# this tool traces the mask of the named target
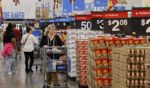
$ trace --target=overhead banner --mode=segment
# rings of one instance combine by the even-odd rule
[[[1,0],[2,4],[3,14],[4,19],[35,19],[35,14],[36,16],[35,12],[37,11],[35,11],[36,5],[37,0],[20,0],[20,4],[14,5],[16,4],[12,1],[8,0]]]
[[[85,0],[73,0],[73,11],[84,11],[85,9]]]
[[[70,0],[63,0],[63,13],[67,15],[68,14],[72,12],[72,2],[74,1]]]

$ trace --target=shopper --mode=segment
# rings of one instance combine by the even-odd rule
[[[10,22],[6,28],[6,32],[4,34],[3,39],[4,47],[2,51],[2,55],[5,59],[6,60],[5,63],[6,61],[5,66],[5,70],[8,74],[12,74],[15,73],[15,55],[18,51],[18,48],[16,42],[16,37],[14,32],[13,31],[13,26]]]
[[[13,24],[13,30],[15,34],[17,42],[18,50],[19,51],[21,51],[21,43],[20,45],[21,38],[21,34],[19,30],[19,29],[16,28],[16,24]],[[17,60],[17,56],[20,54],[21,55],[20,53],[17,53],[15,57]]]
[[[29,25],[28,27],[27,25],[26,30],[27,33],[24,35],[23,36],[21,40],[21,42],[24,46],[23,49],[25,57],[25,67],[26,65],[25,71],[28,72],[33,72],[32,68],[34,61],[34,44],[38,44],[37,43],[36,39],[34,35],[32,35],[32,29]],[[29,58],[30,60],[30,64],[28,64],[29,62]]]
[[[55,47],[64,45],[64,44],[61,39],[56,33],[56,29],[55,25],[51,24],[52,25],[48,25],[48,26],[45,30],[44,37],[43,35],[40,43],[41,48],[42,47],[46,45],[47,47],[47,45],[53,48],[55,48]],[[50,55],[50,58],[53,59],[59,59],[60,55],[59,57],[59,54],[53,54],[55,55]]]

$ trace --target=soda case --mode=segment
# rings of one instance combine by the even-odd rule
[[[88,77],[88,41],[86,40],[77,40],[77,52],[78,58],[77,62],[78,66],[78,70],[77,68],[79,81],[80,86],[87,86],[88,84],[87,85]]]
[[[89,61],[88,79],[89,77],[88,84],[90,85],[87,85],[91,88],[107,88],[111,87],[112,77],[112,67],[111,69],[112,64],[111,53],[112,52],[111,47],[107,47],[107,45],[104,38],[100,37],[96,38],[94,38],[89,40],[89,48],[88,53],[89,53],[88,57]]]
[[[112,83],[116,84],[117,86],[116,86],[116,88],[125,88],[119,85],[118,83],[118,85],[115,82],[116,81],[120,82],[121,81],[125,80],[124,78],[126,77],[122,76],[123,79],[118,81],[119,80],[113,80],[112,82],[112,79],[119,79],[118,75],[117,77],[111,74],[120,75],[120,73],[121,73],[126,76],[126,69],[120,68],[120,66],[125,67],[126,67],[125,61],[123,61],[127,59],[122,59],[122,60],[116,58],[120,58],[119,56],[113,55],[115,54],[121,53],[125,56],[121,56],[124,57],[126,56],[127,52],[122,52],[122,50],[118,52],[112,50],[113,47],[118,47],[120,48],[124,46],[128,46],[141,44],[145,44],[146,42],[147,41],[143,38],[122,38],[112,37],[108,37],[102,36],[104,37],[98,37],[90,39],[89,42],[88,53],[89,65],[88,70],[89,68],[88,75],[88,80],[89,78],[88,83],[90,88],[109,88],[107,87],[111,88],[112,87]],[[104,79],[109,79],[109,85],[107,85],[107,86],[103,84]],[[124,72],[123,72],[117,73],[118,69],[124,70]],[[112,55],[115,56],[116,59],[112,59]],[[123,63],[119,63],[119,60],[122,62]],[[121,87],[117,87],[118,86],[119,86]],[[113,51],[113,54],[112,53]]]
[[[149,58],[150,58],[149,54],[150,50],[150,48],[145,46],[146,47],[140,46],[125,46],[123,47],[117,48],[113,48],[113,52],[112,59],[113,59],[112,66],[113,71],[112,72],[112,80],[113,78],[112,84],[112,88],[143,88],[149,88],[147,84],[150,80],[149,73],[147,69],[146,71],[146,64],[149,64],[150,62]]]

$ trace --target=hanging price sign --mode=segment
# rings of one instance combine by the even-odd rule
[[[55,19],[55,24],[58,30],[59,29],[66,29],[67,25],[68,27],[69,25],[72,30],[74,27],[74,18],[73,17],[70,17],[66,18],[61,18]]]
[[[91,29],[92,28],[91,15],[77,15],[79,16],[75,16],[75,21],[76,29]]]
[[[113,12],[105,12],[103,13],[104,23],[104,31],[105,33],[116,34],[120,33],[123,34],[131,34],[131,26],[130,21],[131,23],[130,19],[131,20],[129,17],[128,11],[121,11],[115,12],[117,11]]]
[[[135,8],[134,10],[133,8],[132,15],[132,28],[135,33],[136,31],[136,35],[141,36],[150,35],[150,8]]]
[[[104,29],[104,23],[103,16],[102,12],[92,12],[91,16],[92,20],[92,30],[99,30],[103,31]]]

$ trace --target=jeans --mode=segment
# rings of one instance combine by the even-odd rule
[[[14,50],[11,56],[6,56],[5,67],[5,72],[8,72],[15,73],[16,69],[15,71],[15,57],[16,55],[15,50]]]

